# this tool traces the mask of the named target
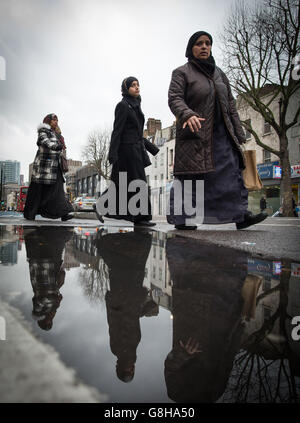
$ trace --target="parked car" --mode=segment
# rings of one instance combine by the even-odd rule
[[[77,211],[89,211],[94,210],[93,207],[94,203],[95,205],[97,201],[97,198],[93,197],[89,197],[88,196],[84,197],[79,197],[73,202],[74,210]]]

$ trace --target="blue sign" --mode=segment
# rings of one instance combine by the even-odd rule
[[[261,179],[273,179],[274,177],[274,167],[279,165],[279,161],[274,161],[274,162],[259,164],[257,166],[258,173]]]
[[[278,179],[282,178],[281,177],[281,167],[279,166],[274,166],[273,169],[273,178]]]
[[[278,279],[280,278],[281,268],[281,262],[277,261],[271,261],[248,258],[248,273],[251,273],[263,276],[270,277],[274,279]]]

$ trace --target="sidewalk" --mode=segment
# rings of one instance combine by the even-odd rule
[[[0,403],[99,403],[107,401],[107,397],[99,392],[94,388],[86,385],[77,379],[75,372],[71,369],[66,367],[55,350],[50,346],[42,342],[34,336],[29,325],[24,319],[20,311],[4,302],[0,300],[0,311],[1,323],[5,322],[6,326],[6,340],[0,340],[0,360],[1,364],[0,375]]]

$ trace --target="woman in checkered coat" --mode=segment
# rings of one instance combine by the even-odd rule
[[[72,205],[67,201],[63,186],[64,180],[61,163],[61,157],[65,148],[64,139],[61,135],[58,126],[58,117],[54,114],[49,114],[44,119],[42,124],[38,126],[38,138],[37,142],[38,150],[34,159],[32,175],[24,210],[24,217],[29,220],[34,220],[35,216],[39,214],[44,217],[54,219],[61,218],[62,222],[70,219],[74,216],[68,213],[73,211]]]

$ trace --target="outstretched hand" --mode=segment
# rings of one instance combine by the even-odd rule
[[[203,351],[199,349],[200,345],[199,342],[194,339],[190,337],[185,346],[181,340],[179,342],[180,346],[189,354],[191,355],[193,354],[202,352]]]
[[[188,124],[188,126],[191,131],[192,132],[196,132],[200,130],[202,126],[201,125],[201,121],[205,121],[205,118],[201,118],[197,116],[191,116],[183,125],[183,130]]]

